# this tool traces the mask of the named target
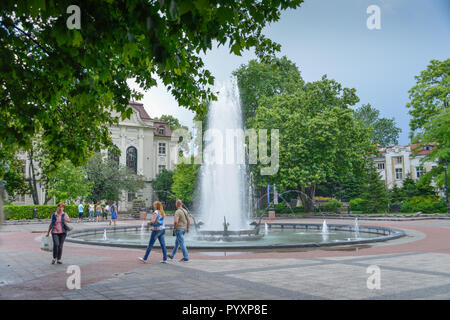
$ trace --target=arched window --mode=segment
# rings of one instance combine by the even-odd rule
[[[127,167],[131,169],[133,172],[137,174],[137,150],[136,148],[131,146],[131,147],[128,148],[126,152],[126,163]]]

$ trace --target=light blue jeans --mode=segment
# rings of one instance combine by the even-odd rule
[[[167,250],[166,248],[164,235],[165,233],[165,229],[161,230],[154,230],[151,232],[151,236],[149,242],[145,255],[142,259],[147,260],[148,257],[157,238],[159,240],[163,253],[163,260],[166,261],[167,259]]]
[[[181,229],[179,230],[175,230],[176,239],[172,253],[169,256],[172,260],[178,249],[179,248],[181,248],[183,255],[184,259],[187,260],[189,259],[188,254],[184,241],[184,235],[186,231],[185,229]]]

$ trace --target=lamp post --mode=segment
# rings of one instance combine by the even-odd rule
[[[444,160],[443,166],[444,168],[445,180],[445,184],[446,202],[446,213],[449,214],[449,210],[448,195],[448,189],[447,172],[447,162],[448,161]]]

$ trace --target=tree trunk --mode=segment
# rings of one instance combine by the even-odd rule
[[[299,191],[300,198],[305,211],[306,212],[313,212],[314,210],[314,200],[316,185],[314,184],[306,188],[302,186],[300,190]]]
[[[29,170],[29,174],[28,181],[31,193],[33,200],[34,205],[39,205],[39,199],[37,191],[37,184],[33,160],[33,150],[32,148],[28,154],[28,156],[30,161]]]

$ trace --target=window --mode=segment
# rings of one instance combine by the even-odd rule
[[[127,167],[131,169],[133,172],[137,174],[137,149],[134,147],[129,147],[126,152],[126,163]]]
[[[420,167],[416,167],[416,177],[419,178],[425,173],[424,168],[419,166]]]
[[[377,166],[378,166],[378,170],[384,170],[385,168],[385,164],[383,163],[378,163]]]
[[[395,164],[402,164],[402,157],[400,156],[398,157],[396,157],[394,158]]]
[[[396,180],[402,180],[402,168],[396,168],[395,170],[395,174]]]
[[[160,135],[164,135],[164,127],[162,126],[158,128],[158,132]]]
[[[164,143],[159,143],[159,146],[158,151],[160,155],[165,155],[166,153],[166,144]]]
[[[427,151],[432,150],[432,147],[430,146],[423,146],[422,149],[423,151]]]
[[[164,169],[165,171],[166,167],[165,165],[159,165],[158,168],[158,174],[160,174]]]
[[[128,202],[132,202],[135,198],[135,193],[128,193]]]

